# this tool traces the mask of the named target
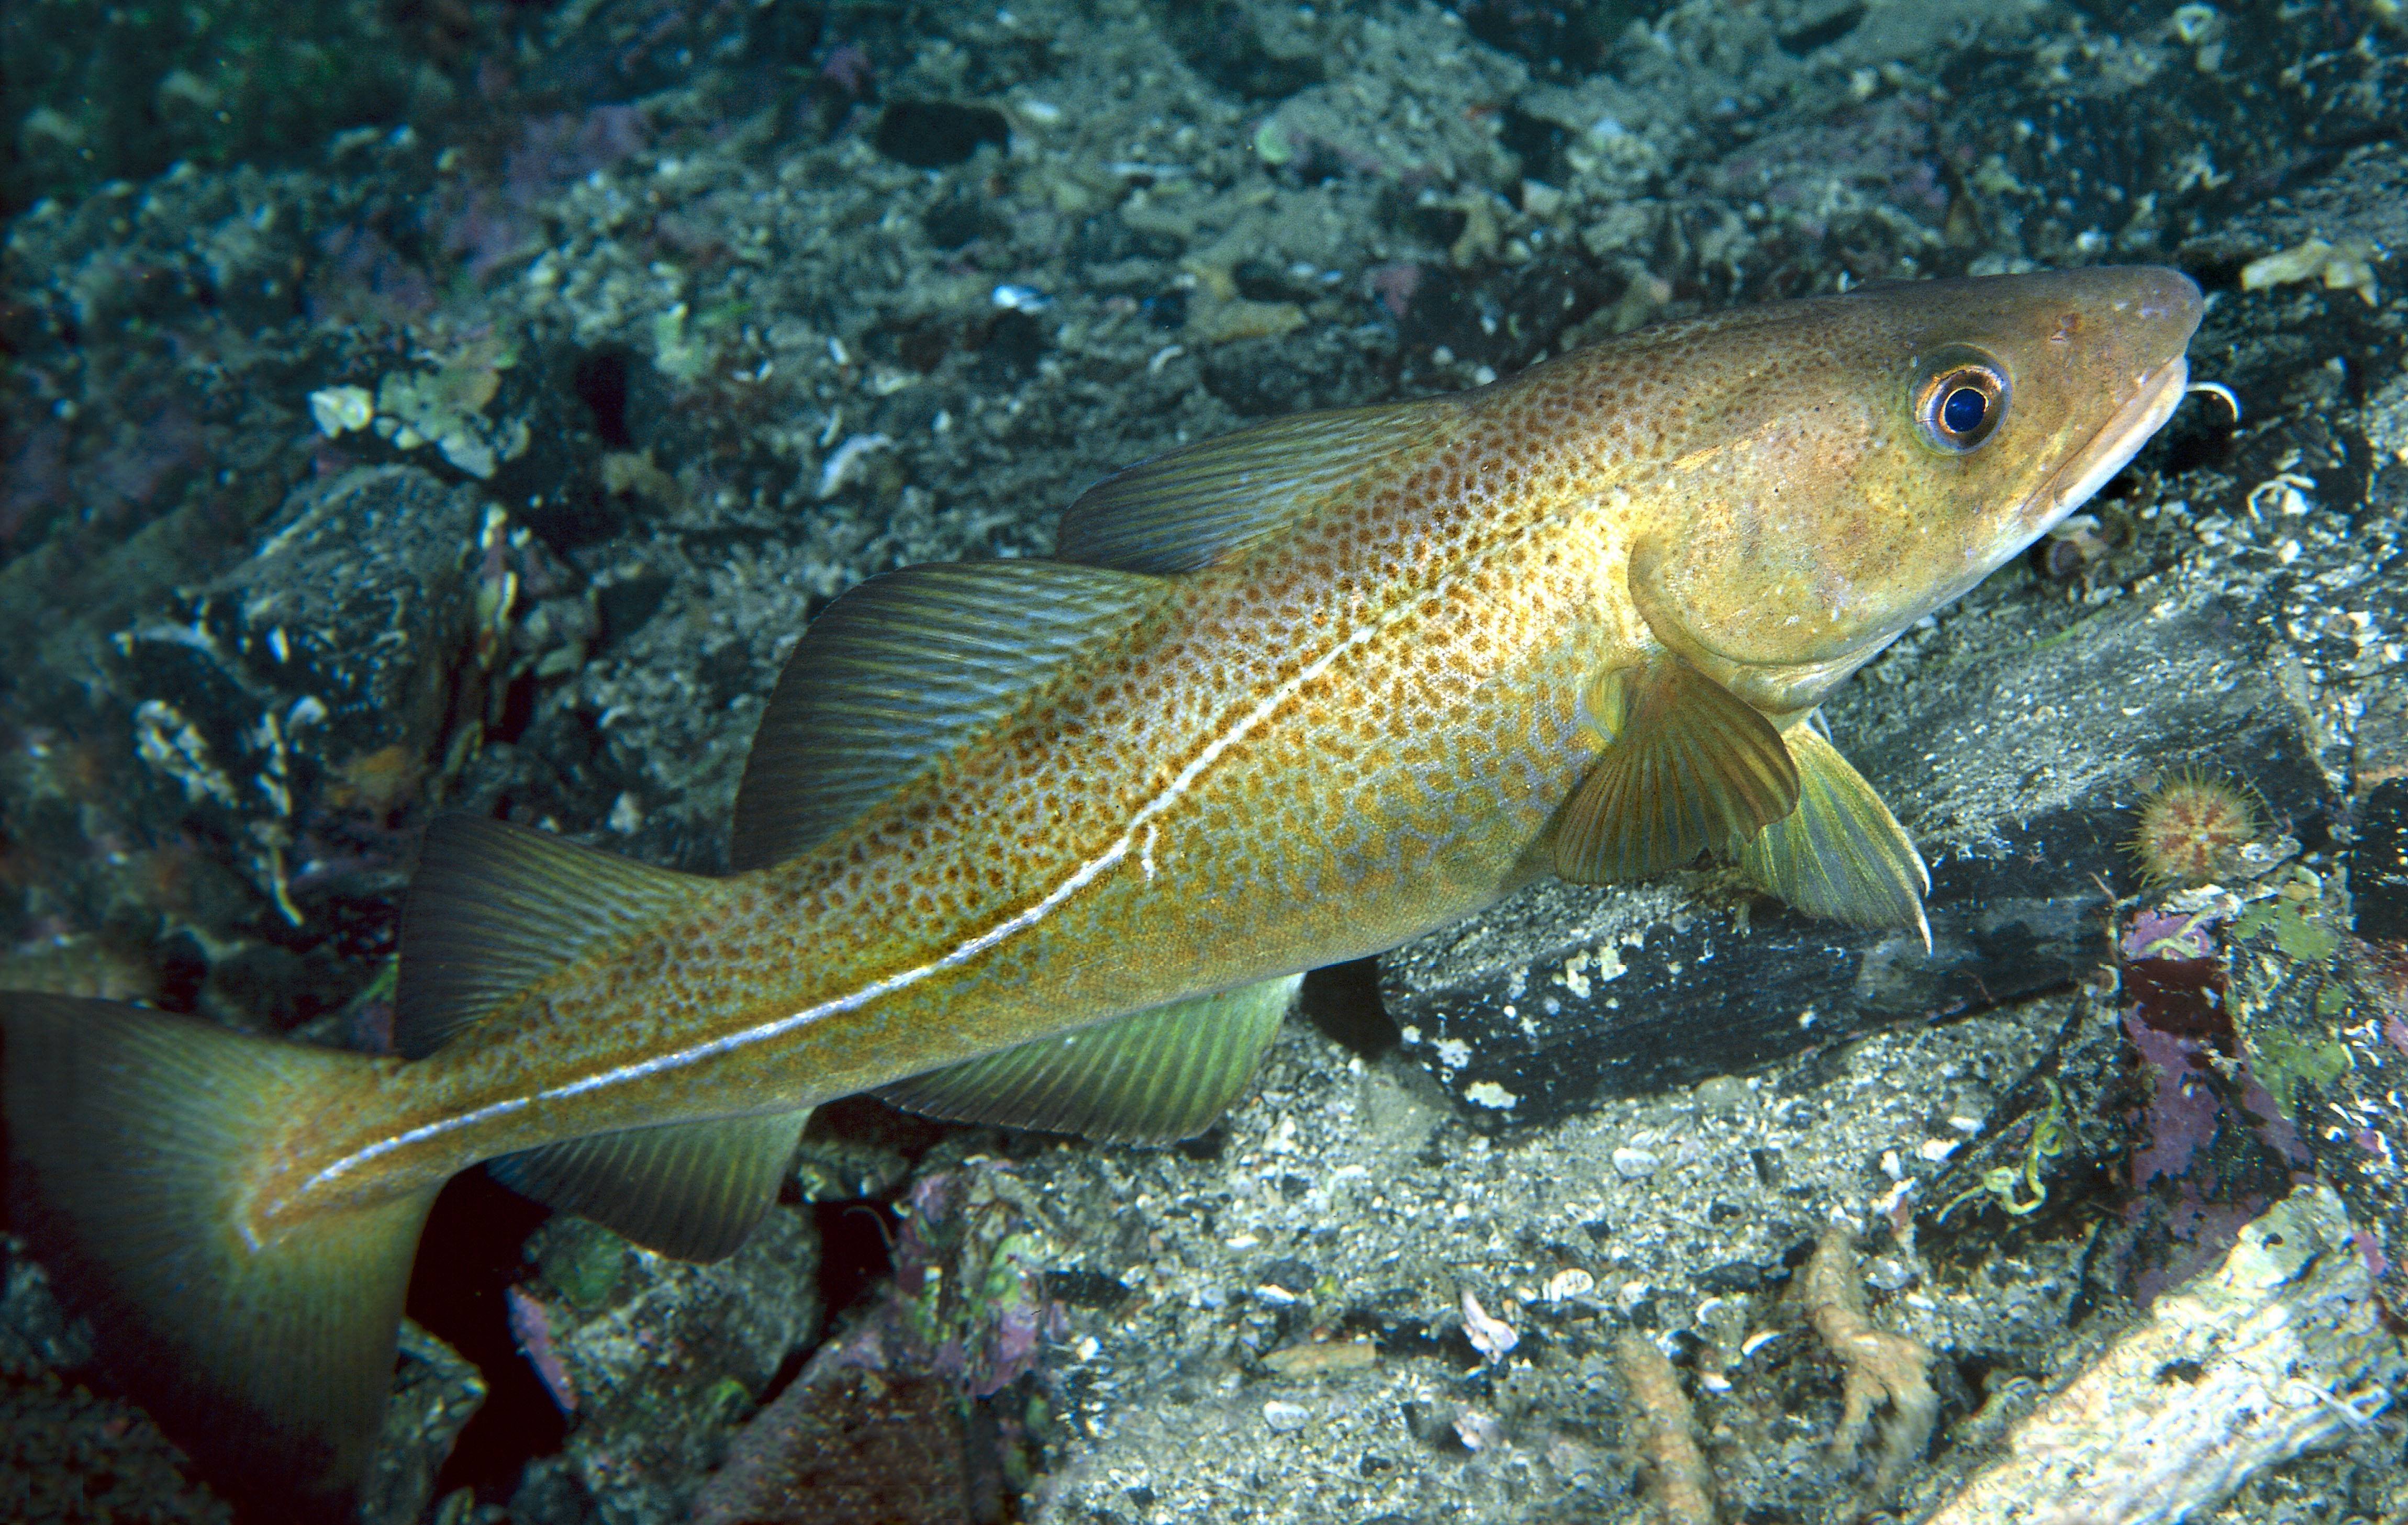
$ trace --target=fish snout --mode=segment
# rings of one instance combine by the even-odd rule
[[[2181,361],[2204,314],[2205,301],[2200,287],[2185,272],[2166,266],[2136,266],[2128,271],[2133,289],[2117,306],[2116,321],[2140,372],[2140,392],[2150,392],[2166,365]]]
[[[2204,296],[2197,283],[2185,273],[2170,266],[2133,266],[2131,272],[2139,288],[2131,309],[2138,320],[2163,327],[2176,351],[2186,347],[2204,313]]]

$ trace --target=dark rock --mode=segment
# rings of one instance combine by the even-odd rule
[[[2101,907],[2136,880],[2125,842],[2143,781],[2201,759],[2247,781],[2299,836],[2317,832],[2337,805],[2263,651],[2264,635],[2236,610],[2212,598],[2163,615],[2138,598],[2108,606],[2052,642],[2004,648],[1895,688],[1868,681],[1832,705],[1838,740],[1909,825],[1932,864],[1930,956],[1912,933],[1876,933],[1806,919],[1762,901],[1742,913],[1665,883],[1589,890],[1551,880],[1526,889],[1482,917],[1398,949],[1383,961],[1383,1000],[1411,1047],[1448,1089],[1492,1120],[1546,1121],[1599,1096],[1644,1093],[1747,1068],[1886,1022],[1958,1015],[2073,981],[2105,957]]]
[[[1313,50],[1310,34],[1272,10],[1229,0],[1204,0],[1200,3],[1174,3],[1163,7],[1166,35],[1189,66],[1224,90],[1250,100],[1281,100],[1323,80],[1326,66]]]
[[[1767,1278],[1763,1268],[1746,1261],[1736,1261],[1709,1268],[1697,1276],[1696,1284],[1699,1290],[1711,1293],[1739,1293],[1757,1290],[1765,1285]]]
[[[543,1276],[526,1289],[513,1290],[513,1322],[524,1351],[575,1418],[565,1460],[604,1525],[630,1525],[682,1517],[705,1476],[721,1460],[733,1428],[750,1414],[789,1356],[807,1347],[819,1332],[818,1245],[807,1216],[781,1205],[772,1208],[748,1243],[730,1259],[707,1266],[671,1261],[637,1247],[596,1225],[566,1216],[552,1220],[528,1244]]]
[[[456,1438],[481,1404],[487,1390],[477,1369],[444,1343],[412,1322],[405,1321],[400,1332],[398,1374],[387,1407],[383,1435],[361,1497],[361,1525],[416,1525],[434,1499],[437,1475]]]
[[[1776,38],[1780,47],[1794,56],[1802,57],[1842,39],[1855,31],[1866,17],[1866,6],[1851,1],[1811,20],[1803,21],[1780,33]]]
[[[1610,40],[1641,12],[1622,0],[1579,0],[1567,4],[1536,3],[1532,0],[1457,0],[1454,7],[1472,35],[1492,47],[1515,54],[1546,71],[1577,74],[1596,65]]]
[[[970,1525],[976,1518],[967,1429],[953,1385],[927,1376],[896,1376],[844,1366],[839,1347],[829,1347],[779,1399],[744,1429],[723,1468],[697,1497],[693,1517],[697,1525]]]
[[[1502,116],[1499,144],[1518,158],[1524,178],[1558,187],[1570,177],[1566,150],[1571,136],[1570,130],[1562,123],[1511,107]]]
[[[2351,856],[2351,886],[2356,905],[2356,931],[2362,939],[2396,942],[2408,940],[2408,781],[2394,779],[2378,786],[2360,807]]]
[[[1009,123],[994,107],[939,101],[901,101],[886,107],[875,135],[876,148],[887,156],[914,168],[939,168],[968,161],[982,144],[1006,145],[1010,135]]]
[[[1240,296],[1255,301],[1310,303],[1322,294],[1324,288],[1318,278],[1310,273],[1299,275],[1291,266],[1266,259],[1254,259],[1240,263],[1231,273]]]
[[[980,238],[996,235],[1008,231],[1007,226],[984,202],[967,188],[958,188],[955,192],[932,205],[922,216],[922,226],[932,247],[941,250],[957,249]]]
[[[600,622],[600,638],[606,643],[622,639],[638,629],[657,612],[672,588],[674,580],[666,575],[638,566],[595,580],[596,610]]]
[[[329,900],[387,893],[399,882],[401,844],[388,835],[389,822],[443,766],[445,748],[460,725],[481,717],[482,676],[475,643],[482,499],[412,467],[361,468],[295,492],[253,554],[229,574],[183,597],[172,614],[141,621],[117,636],[136,751],[153,779],[149,814],[156,830],[196,827],[241,845],[237,858],[256,891],[296,928],[320,915]]]
[[[1025,311],[1008,310],[997,314],[987,326],[981,341],[981,362],[972,374],[1004,383],[1025,375],[1051,345],[1050,335],[1042,321]]]
[[[1292,1293],[1301,1295],[1310,1291],[1318,1280],[1318,1275],[1312,1264],[1297,1257],[1284,1257],[1264,1265],[1259,1274],[1262,1283],[1279,1287]]]
[[[1045,1274],[1043,1287],[1046,1295],[1068,1307],[1111,1311],[1125,1304],[1133,1290],[1125,1283],[1096,1272],[1073,1270],[1069,1271],[1050,1271]],[[1310,1289],[1306,1288],[1291,1289],[1301,1291]]]

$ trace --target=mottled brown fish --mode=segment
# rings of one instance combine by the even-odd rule
[[[339,1510],[376,1433],[413,1245],[437,1188],[480,1161],[513,1187],[671,1255],[712,1259],[738,1247],[772,1197],[811,1105],[867,1089],[935,1115],[1156,1141],[1200,1132],[1247,1083],[1305,968],[1377,952],[1477,909],[1535,875],[1636,878],[1720,854],[1793,905],[1871,924],[1919,928],[1925,871],[1905,832],[1810,720],[1830,689],[1927,612],[1965,591],[2087,498],[2160,426],[2183,393],[2200,293],[2180,273],[2143,267],[1885,287],[1668,323],[1457,397],[1280,420],[1143,463],[1097,484],[1068,510],[1055,559],[913,567],[867,582],[833,605],[802,640],[764,718],[737,807],[731,876],[685,877],[484,820],[437,822],[403,915],[397,1058],[322,1052],[105,1003],[22,994],[0,999],[13,1215],[95,1318],[113,1365],[178,1436],[239,1489],[298,1512]]]

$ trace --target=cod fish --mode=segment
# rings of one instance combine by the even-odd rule
[[[1244,1089],[1309,967],[1376,953],[1473,912],[1537,875],[1624,881],[1718,857],[1804,912],[1913,930],[1923,925],[1924,864],[1890,811],[1813,722],[1818,702],[1901,632],[2021,551],[2117,472],[2182,399],[2200,293],[2170,269],[2109,268],[1880,287],[1677,321],[1565,355],[1476,392],[1274,420],[1127,468],[1068,507],[1054,558],[910,566],[836,600],[801,639],[761,720],[735,810],[730,875],[676,874],[496,821],[448,817],[431,826],[402,916],[394,1056],[328,1052],[112,1004],[27,993],[0,996],[10,1214],[94,1323],[110,1369],[227,1488],[277,1514],[330,1518],[346,1509],[380,1425],[412,1251],[437,1188],[468,1166],[667,1255],[706,1261],[734,1251],[773,1199],[810,1107],[865,1090],[935,1116],[1157,1143],[1201,1132]]]

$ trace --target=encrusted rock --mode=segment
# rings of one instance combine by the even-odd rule
[[[2102,907],[2138,879],[2125,846],[2145,783],[2192,762],[2227,772],[2257,791],[2297,837],[2321,834],[2338,806],[2263,632],[2239,607],[2212,596],[2119,600],[2046,641],[1995,646],[1934,670],[1908,653],[1894,657],[1831,705],[1835,735],[1916,836],[1932,870],[1930,955],[1912,932],[1871,932],[1804,918],[1761,900],[1739,912],[1728,892],[1693,901],[1671,883],[1589,889],[1551,881],[1533,886],[1473,920],[1411,944],[1382,960],[1383,997],[1412,1050],[1450,1090],[1491,1119],[1543,1122],[1604,1094],[1641,1094],[1748,1067],[1886,1022],[1963,1014],[2077,980],[2105,957]]]
[[[580,1219],[555,1218],[529,1245],[544,1276],[519,1292],[514,1319],[522,1347],[575,1420],[566,1446],[566,1464],[603,1525],[641,1525],[683,1516],[706,1475],[723,1461],[731,1433],[752,1412],[784,1361],[817,1336],[822,1313],[817,1289],[818,1242],[807,1217],[782,1205],[771,1209],[745,1247],[726,1261],[702,1266],[666,1260]]]

